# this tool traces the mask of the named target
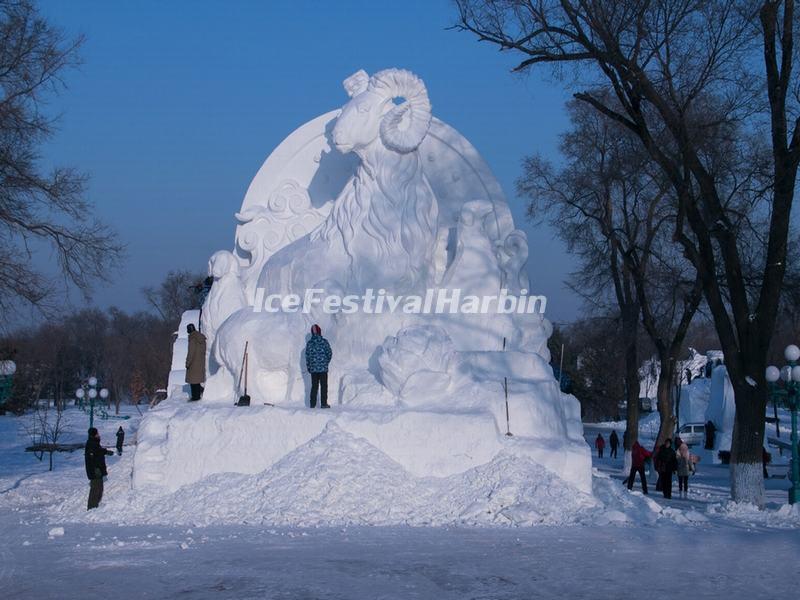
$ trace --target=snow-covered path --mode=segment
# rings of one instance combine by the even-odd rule
[[[791,598],[800,582],[796,568],[788,572],[780,565],[795,564],[800,556],[800,538],[795,530],[772,531],[729,528],[685,529],[678,527],[549,527],[518,529],[361,528],[298,530],[265,530],[243,526],[182,529],[156,527],[66,526],[64,535],[49,540],[45,528],[37,527],[24,531],[6,515],[2,518],[4,535],[0,544],[3,560],[1,587],[4,598],[84,598],[90,596],[125,598],[406,598],[467,599],[598,598],[677,597],[690,598]],[[31,543],[22,547],[20,535]]]

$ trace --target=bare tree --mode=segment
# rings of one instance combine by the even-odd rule
[[[191,272],[187,270],[170,271],[158,287],[148,286],[143,288],[142,291],[148,303],[164,321],[171,323],[175,327],[179,324],[183,311],[200,308],[198,297],[196,289],[202,282],[205,276],[201,274]]]
[[[53,471],[53,453],[59,451],[58,443],[65,429],[65,422],[63,418],[63,407],[56,402],[52,408],[49,400],[37,400],[31,416],[31,420],[26,429],[32,441],[32,448],[36,457],[41,461],[45,451],[49,456],[49,471]]]
[[[529,199],[528,216],[533,219],[547,218],[566,244],[569,251],[578,257],[580,267],[571,277],[570,288],[584,298],[593,313],[618,314],[617,322],[622,334],[614,337],[624,348],[624,385],[620,391],[625,396],[627,407],[627,422],[626,451],[638,440],[639,396],[639,373],[638,340],[640,308],[632,272],[623,255],[626,249],[614,233],[623,219],[622,207],[612,190],[612,171],[619,168],[619,156],[611,156],[617,140],[609,128],[574,101],[569,108],[574,127],[562,137],[561,150],[567,161],[563,169],[556,171],[549,162],[540,157],[529,157],[524,162],[524,173],[517,183],[518,192]],[[613,300],[608,301],[608,289],[613,290]]]
[[[764,504],[761,465],[767,393],[765,375],[766,357],[773,334],[785,274],[790,215],[800,160],[800,86],[794,65],[798,50],[794,43],[798,27],[794,0],[617,0],[611,3],[587,0],[456,0],[459,12],[457,27],[475,33],[478,38],[521,55],[517,72],[539,64],[555,65],[562,74],[567,65],[589,68],[572,73],[585,89],[574,96],[632,131],[672,187],[678,215],[673,236],[701,279],[704,298],[712,315],[736,396],[736,414],[731,461],[731,489],[734,500]],[[739,187],[734,174],[719,171],[708,146],[724,139],[741,160],[750,160],[753,141],[764,145],[769,154],[762,185],[751,189]],[[601,77],[614,91],[613,106],[591,91]],[[763,242],[756,248],[741,244],[741,231],[750,229]]]
[[[682,348],[683,340],[701,299],[700,281],[690,264],[674,251],[666,233],[676,217],[674,205],[650,160],[638,149],[638,142],[621,126],[583,103],[575,101],[568,104],[572,127],[563,137],[560,149],[567,163],[558,171],[540,157],[525,160],[525,172],[518,185],[520,192],[530,198],[530,213],[540,209],[547,214],[572,252],[577,251],[581,261],[583,277],[577,287],[588,292],[593,303],[604,296],[604,288],[612,287],[623,321],[622,326],[626,352],[626,385],[630,419],[626,441],[631,445],[637,440],[638,423],[639,365],[637,353],[637,321],[639,317],[658,354],[660,369],[657,394],[661,425],[657,444],[672,436],[675,424],[671,393],[674,366]],[[596,282],[587,288],[586,280]]]
[[[58,281],[36,269],[31,260],[36,250],[49,247],[53,252],[63,277],[64,287],[72,283],[87,296],[93,280],[106,278],[110,270],[119,263],[123,249],[112,230],[92,216],[92,207],[85,197],[86,176],[69,167],[58,167],[45,174],[40,167],[39,146],[54,134],[54,120],[47,116],[45,109],[48,98],[64,87],[63,73],[78,63],[78,51],[83,41],[82,37],[71,39],[44,20],[30,0],[0,0],[0,310],[6,314],[25,304],[46,310],[54,307],[50,297],[59,286]]]

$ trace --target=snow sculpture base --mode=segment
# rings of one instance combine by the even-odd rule
[[[498,427],[498,414],[505,421],[505,407],[503,401],[496,401],[497,407],[460,413],[416,410],[347,408],[336,406],[329,410],[259,406],[247,408],[199,407],[167,400],[150,412],[140,427],[132,483],[137,490],[168,493],[218,473],[257,474],[268,469],[294,450],[321,435],[329,423],[335,423],[340,429],[365,440],[416,477],[447,477],[489,462],[503,451],[530,458],[583,492],[591,493],[591,457],[583,437],[556,439],[521,435],[505,436]],[[509,403],[511,414],[521,414],[526,398],[513,396]]]

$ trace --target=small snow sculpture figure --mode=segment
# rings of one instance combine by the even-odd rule
[[[609,440],[610,450],[610,458],[617,458],[617,452],[619,444],[619,438],[616,430],[612,430]]]
[[[186,382],[190,384],[191,390],[191,396],[190,401],[198,401],[202,397],[203,389],[202,385],[205,381],[206,377],[205,369],[206,353],[206,337],[195,328],[194,324],[191,323],[187,325],[187,331],[189,335],[188,349],[185,366],[186,366]]]
[[[87,506],[87,511],[98,507],[103,495],[104,479],[107,475],[107,469],[105,461],[105,455],[113,455],[113,452],[107,450],[100,445],[100,436],[98,430],[93,427],[88,430],[88,437],[85,447],[85,463],[86,473],[90,483],[90,491]]]
[[[123,447],[125,434],[121,425],[116,432],[116,448],[119,456],[122,454]]]
[[[595,442],[595,446],[598,452],[598,458],[603,458],[603,454],[605,446],[605,440],[599,432]]]
[[[224,321],[231,315],[247,305],[244,293],[240,279],[239,264],[232,252],[224,250],[213,254],[209,260],[208,269],[209,277],[213,282],[203,304],[200,320],[201,324],[201,330],[206,337],[209,344],[213,343],[217,331]]]
[[[315,324],[311,327],[311,336],[306,345],[305,352],[307,369],[311,377],[311,383],[310,408],[316,408],[318,390],[321,386],[320,404],[322,409],[330,408],[327,399],[327,391],[328,367],[333,354],[329,343],[321,334],[321,329],[319,325]]]
[[[419,406],[429,402],[445,392],[451,383],[451,364],[455,359],[452,341],[443,328],[432,326],[413,326],[401,330],[397,335],[387,338],[377,354],[377,360],[381,382],[394,396],[401,399],[407,405]]]

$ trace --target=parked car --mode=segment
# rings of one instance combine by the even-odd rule
[[[688,446],[701,445],[704,443],[705,435],[705,423],[686,423],[679,428],[677,434]]]

